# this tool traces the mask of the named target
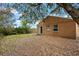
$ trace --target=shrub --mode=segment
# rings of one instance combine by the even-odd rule
[[[0,35],[0,41],[4,36],[1,32]]]

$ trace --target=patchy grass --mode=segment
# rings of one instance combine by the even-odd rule
[[[36,34],[32,33],[34,34],[22,34],[14,35],[10,35],[6,36],[0,40],[0,55],[4,55],[5,53],[9,53],[8,54],[12,52],[10,51],[14,51],[17,45],[20,44],[17,40],[18,40],[26,38],[30,38],[34,36]]]
[[[34,32],[33,34],[23,34],[11,35],[5,36],[4,39],[13,39],[11,40],[15,39],[19,39],[26,38],[30,38],[34,36]]]
[[[28,56],[26,55],[30,56],[28,55],[33,56],[34,54],[34,56],[38,55],[39,56],[40,55],[45,56],[58,55],[62,55],[66,56],[69,55],[67,56],[72,55],[78,55],[79,57],[79,40],[76,40],[64,38],[58,37],[44,36],[40,35],[42,36],[38,36],[34,34],[22,34],[18,35],[14,35],[6,36],[1,40],[0,41],[0,55],[8,56],[6,55],[11,56],[9,55],[15,56],[19,55],[20,56]]]

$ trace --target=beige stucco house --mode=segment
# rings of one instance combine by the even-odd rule
[[[59,17],[53,16],[49,16],[47,17],[41,21],[39,23],[37,26],[37,33],[41,35],[45,35],[54,36],[62,37],[76,39],[78,36],[79,38],[79,28],[78,24],[71,19]]]

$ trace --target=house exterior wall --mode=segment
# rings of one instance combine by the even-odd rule
[[[72,21],[68,21],[68,22],[59,23],[59,28],[60,26],[59,32],[59,36],[70,38],[76,39],[76,23]]]
[[[79,40],[79,25],[77,23],[76,26],[76,39]]]
[[[39,34],[44,35],[57,36],[69,38],[71,38],[75,39],[76,37],[76,24],[73,20],[64,18],[56,17],[54,17],[50,16],[46,18],[38,24],[38,30],[39,28],[38,32],[39,30]],[[58,24],[58,31],[55,31],[53,30],[54,26],[53,28],[54,24]],[[40,27],[42,27],[42,29],[43,33],[40,33]]]

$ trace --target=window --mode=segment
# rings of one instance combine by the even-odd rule
[[[59,25],[55,24],[53,29],[54,31],[58,31],[58,26]]]

